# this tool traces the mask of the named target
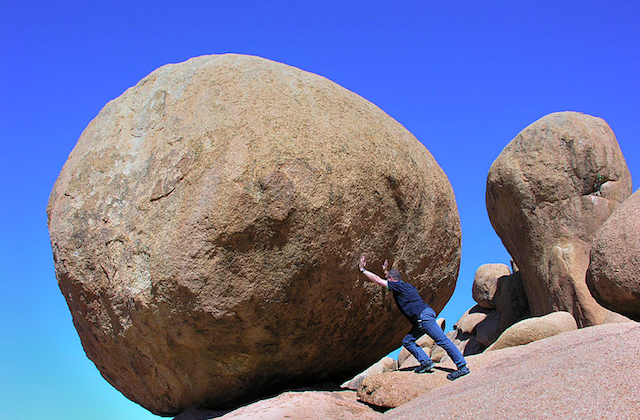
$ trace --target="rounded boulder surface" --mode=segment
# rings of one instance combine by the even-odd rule
[[[573,316],[567,312],[560,311],[551,313],[541,317],[535,317],[526,319],[516,323],[503,332],[491,346],[486,351],[498,350],[505,348],[523,345],[559,334],[577,329],[577,325]]]
[[[358,254],[366,252],[373,270],[387,257],[439,312],[453,293],[460,262],[460,224],[454,195],[448,179],[426,148],[406,129],[370,102],[322,77],[286,65],[255,57],[230,54],[200,57],[159,68],[105,106],[84,131],[63,168],[51,194],[47,214],[57,278],[86,353],[107,380],[127,397],[159,415],[174,415],[191,407],[226,408],[289,387],[327,380],[342,380],[364,369],[397,346],[405,332],[405,322],[386,291],[366,281],[357,270]]]
[[[504,276],[509,276],[511,273],[508,267],[504,264],[497,263],[495,264],[482,264],[476,271],[472,288],[472,297],[480,306],[486,309],[492,309],[496,308],[494,300],[496,294],[498,283],[498,279]]]
[[[611,310],[622,314],[636,321],[640,321],[640,190],[637,190],[611,215],[603,225],[595,238],[591,252],[590,264],[587,273],[587,283],[593,295],[599,303]]]
[[[600,227],[620,203],[631,194],[631,177],[623,155],[613,132],[604,120],[577,112],[561,112],[548,115],[528,126],[507,145],[492,165],[488,175],[486,196],[487,208],[491,223],[520,270],[532,315],[538,316],[557,311],[570,311],[580,326],[596,325],[603,322],[609,312],[596,302],[589,291],[585,279],[591,244]]]

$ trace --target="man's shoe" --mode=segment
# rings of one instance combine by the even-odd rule
[[[466,366],[463,366],[457,370],[452,372],[447,375],[447,379],[448,379],[452,381],[459,378],[460,377],[469,374],[470,372],[469,368],[465,365]]]
[[[433,362],[427,362],[420,365],[414,369],[414,372],[417,373],[433,372],[435,365]]]

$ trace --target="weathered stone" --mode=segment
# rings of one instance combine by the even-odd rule
[[[401,371],[372,375],[365,379],[362,385],[357,392],[358,398],[365,403],[375,406],[386,408],[392,408],[397,407],[415,398],[432,390],[447,384],[449,382],[446,378],[448,371],[437,368],[432,373],[418,374],[411,372]]]
[[[595,325],[603,322],[609,312],[597,303],[588,290],[585,279],[592,239],[600,227],[613,211],[631,192],[631,176],[614,134],[603,119],[573,112],[548,114],[525,129],[505,147],[490,169],[487,182],[487,207],[491,223],[520,269],[532,315],[537,316],[557,311],[570,311],[581,326]]]
[[[482,307],[488,309],[496,308],[494,299],[497,289],[498,279],[504,276],[509,276],[511,273],[508,267],[503,264],[484,264],[478,268],[475,274],[472,289],[472,298]]]
[[[508,276],[504,276],[498,279],[497,289],[494,300],[497,310],[500,314],[500,333],[504,331],[510,326],[523,319],[530,317],[530,311],[528,301],[522,280],[521,273],[518,271]]]
[[[603,225],[595,238],[591,252],[590,264],[587,273],[587,283],[592,294],[601,305],[640,322],[640,190],[637,190],[615,211]]]
[[[502,333],[500,336],[486,351],[498,350],[504,348],[517,346],[526,344],[565,332],[577,329],[577,325],[573,316],[567,312],[554,312],[545,316],[526,319],[515,324]]]
[[[353,378],[345,382],[341,386],[341,388],[345,388],[355,390],[359,388],[365,378],[373,374],[382,373],[397,370],[398,368],[398,361],[389,357],[385,357],[367,369],[363,372],[357,375]]]
[[[479,305],[476,305],[465,312],[462,316],[456,323],[453,328],[463,333],[474,334],[476,329],[477,325],[485,320],[490,310],[484,308]]]
[[[127,397],[159,415],[174,415],[190,407],[222,408],[311,381],[340,380],[371,365],[400,342],[406,320],[396,311],[390,294],[361,278],[357,268],[358,255],[366,251],[372,266],[379,266],[386,256],[439,312],[454,292],[460,257],[460,224],[451,184],[429,152],[407,130],[370,102],[320,76],[265,59],[231,54],[196,58],[159,68],[105,107],[86,128],[53,187],[47,211],[57,277],[84,348],[103,376]]]

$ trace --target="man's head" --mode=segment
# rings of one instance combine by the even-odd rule
[[[388,271],[387,280],[390,281],[394,282],[401,281],[401,272],[395,269],[392,269]]]

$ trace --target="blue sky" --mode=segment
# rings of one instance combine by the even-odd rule
[[[373,102],[411,131],[432,153],[447,174],[456,193],[463,230],[462,265],[456,293],[441,315],[452,325],[465,310],[472,306],[471,285],[476,268],[483,263],[510,261],[488,220],[484,199],[486,178],[490,165],[504,147],[521,129],[550,112],[574,110],[604,118],[615,132],[634,179],[634,190],[639,187],[640,171],[640,24],[640,1],[506,1],[406,2],[402,7],[379,1],[265,2],[170,1],[0,1],[0,178],[3,183],[0,207],[0,405],[6,419],[158,419],[130,401],[103,380],[82,349],[63,298],[56,283],[46,223],[46,204],[54,181],[84,128],[104,105],[159,66],[205,54],[232,52],[262,56],[320,74]]]

